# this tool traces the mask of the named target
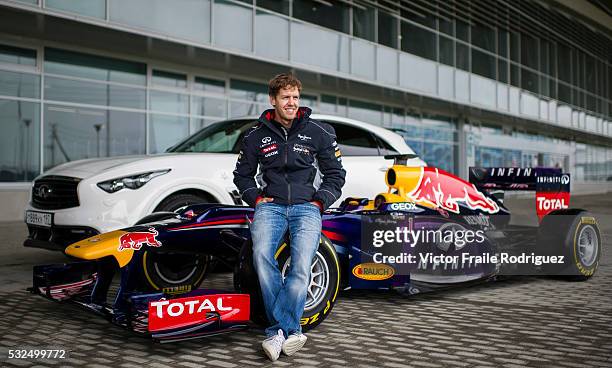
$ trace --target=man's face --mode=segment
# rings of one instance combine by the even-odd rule
[[[270,96],[270,104],[274,107],[277,118],[282,123],[291,123],[296,116],[299,106],[300,93],[297,87],[293,87],[289,86],[280,90],[276,96]]]

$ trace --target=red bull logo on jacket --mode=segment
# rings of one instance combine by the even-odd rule
[[[149,228],[147,232],[132,232],[124,234],[120,237],[120,243],[118,249],[120,252],[126,249],[130,249],[139,250],[144,245],[155,247],[161,247],[162,243],[156,239],[158,232],[153,228]]]

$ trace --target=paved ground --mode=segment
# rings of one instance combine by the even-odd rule
[[[20,224],[0,224],[0,334],[0,365],[18,366],[163,367],[245,367],[249,366],[384,367],[499,367],[612,367],[612,219],[611,200],[602,200],[601,196],[573,198],[573,205],[589,208],[597,215],[604,230],[604,250],[598,273],[589,281],[580,283],[552,279],[525,277],[453,291],[409,297],[390,292],[347,292],[342,294],[331,315],[322,325],[308,334],[309,341],[305,348],[293,357],[284,357],[275,363],[268,362],[259,350],[260,335],[257,330],[189,342],[161,345],[139,338],[69,305],[60,305],[28,294],[22,289],[30,284],[31,265],[48,262],[64,261],[63,257],[49,252],[22,249],[20,243],[25,235],[25,227]],[[7,348],[56,348],[68,350],[68,359],[6,360]],[[229,274],[219,274],[211,282],[218,285],[230,282]]]

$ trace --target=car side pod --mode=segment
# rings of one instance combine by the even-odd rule
[[[123,267],[129,263],[134,253],[134,248],[129,248],[121,247],[121,237],[128,233],[124,231],[118,230],[98,235],[82,240],[67,247],[65,251],[66,254],[80,259],[89,260],[95,260],[110,256],[116,259],[119,267]]]

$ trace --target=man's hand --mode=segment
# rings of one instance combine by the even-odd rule
[[[256,198],[255,206],[261,202],[264,203],[272,202],[274,199],[270,197],[266,197],[260,196]]]
[[[313,204],[318,207],[319,207],[319,211],[322,213],[323,213],[323,205],[320,201],[316,200],[308,202],[312,204]]]

